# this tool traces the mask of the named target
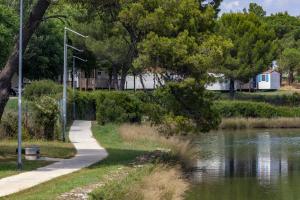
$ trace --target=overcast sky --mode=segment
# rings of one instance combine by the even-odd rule
[[[223,2],[221,5],[222,13],[224,12],[237,11],[242,11],[244,7],[248,8],[249,3],[252,2],[258,3],[258,4],[263,6],[264,10],[268,11],[267,12],[267,15],[270,15],[272,13],[288,11],[288,13],[295,16],[299,16],[300,14],[300,0],[223,0]]]

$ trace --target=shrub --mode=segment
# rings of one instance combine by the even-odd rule
[[[16,137],[18,129],[18,112],[8,111],[4,113],[3,116],[1,120],[1,127],[0,125],[1,135],[2,133],[4,137],[12,138]]]
[[[74,97],[75,105],[75,118],[79,120],[95,120],[96,118],[96,100],[95,95],[94,93],[82,92],[76,92]]]
[[[221,116],[226,118],[235,117],[257,118],[264,118],[285,117],[299,117],[300,115],[300,108],[283,107],[277,106],[273,106],[269,104],[265,103],[254,102],[246,101],[219,101],[215,103],[215,105],[216,109],[220,112]]]
[[[179,83],[175,82],[168,83],[164,88],[157,89],[155,93],[155,97],[159,105],[164,109],[166,114],[163,116],[163,120],[167,120],[165,124],[172,124],[176,126],[178,125],[182,127],[176,127],[178,128],[184,127],[184,130],[180,132],[184,132],[188,129],[191,130],[195,133],[203,132],[207,132],[212,129],[217,128],[221,120],[219,114],[213,105],[213,95],[205,90],[204,84],[193,79],[187,79]],[[188,128],[187,125],[191,126]]]
[[[134,94],[123,92],[100,92],[96,94],[97,117],[97,121],[101,124],[103,124],[111,122],[117,122],[119,123],[124,122],[129,122],[133,123],[136,122],[140,122],[142,117],[142,103]]]
[[[34,100],[45,95],[50,96],[55,96],[63,91],[62,86],[50,80],[43,80],[39,81],[35,81],[25,87],[24,93],[24,97],[25,99],[33,101]]]
[[[38,125],[42,127],[43,134],[44,138],[48,139],[49,140],[53,140],[54,138],[54,132],[56,123],[58,118],[59,112],[58,104],[56,100],[52,98],[47,96],[44,96],[35,102],[35,121]]]

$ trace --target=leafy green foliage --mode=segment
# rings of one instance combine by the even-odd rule
[[[218,112],[213,107],[212,95],[206,92],[203,85],[201,85],[193,79],[188,79],[180,83],[169,83],[166,87],[161,89],[157,91],[160,98],[161,106],[166,110],[168,121],[170,121],[170,117],[174,118],[174,122],[175,128],[178,124],[178,126],[185,127],[181,132],[182,134],[184,131],[191,130],[183,134],[186,134],[192,132],[206,132],[212,129],[217,127],[220,122],[220,118]]]
[[[41,24],[41,25],[31,39],[24,56],[24,68],[25,70],[24,75],[31,80],[35,80],[48,79],[57,80],[60,74],[61,76],[63,72],[62,62],[63,63],[63,31],[64,24],[54,21],[49,20]]]
[[[252,94],[246,93],[236,93],[235,98],[235,100],[242,100],[259,102],[263,102],[278,106],[300,106],[300,94],[296,92],[295,93],[289,94],[273,94],[275,95],[262,94],[250,93]],[[216,94],[217,98],[221,99],[222,100],[228,100],[229,98],[230,97],[226,94]]]
[[[132,94],[123,92],[104,92],[96,94],[97,110],[97,121],[101,124],[103,124],[111,122],[115,122],[119,123],[124,122],[130,122],[132,123],[136,122],[140,122],[142,117],[142,102],[136,97]]]
[[[55,137],[54,132],[59,113],[59,109],[57,101],[53,98],[47,96],[43,96],[36,100],[35,103],[35,107],[34,105],[35,113],[35,121],[39,126],[43,127],[43,135],[47,140],[51,140],[55,139]]]
[[[288,73],[288,83],[290,84],[294,82],[294,74],[295,72],[300,70],[300,49],[290,48],[286,48],[282,53],[282,54],[279,61],[280,69]]]
[[[18,16],[16,12],[12,9],[7,6],[0,4],[0,53],[0,69],[3,68],[9,53],[12,47],[12,43],[14,38],[14,34],[17,32],[18,20]]]
[[[7,138],[14,138],[17,136],[18,126],[18,116],[16,112],[12,111],[6,111],[3,116],[1,120],[0,128],[1,132],[1,134],[0,136]]]
[[[35,81],[25,87],[24,94],[24,98],[31,101],[41,97],[45,95],[50,96],[54,96],[58,94],[58,93],[62,93],[62,86],[50,80],[42,80],[40,81]]]
[[[218,20],[217,30],[219,34],[233,42],[233,48],[229,51],[223,66],[216,71],[223,73],[227,77],[234,80],[247,81],[258,73],[259,73],[267,69],[272,63],[276,55],[276,51],[277,47],[275,34],[261,18],[252,13],[231,13],[227,14],[223,14],[219,21]]]
[[[221,116],[226,118],[231,117],[236,117],[257,118],[265,118],[286,117],[299,117],[300,115],[300,109],[298,108],[284,107],[277,107],[266,103],[262,103],[246,101],[220,101],[216,102],[215,108],[220,112]]]
[[[289,36],[290,34],[299,30],[300,26],[300,21],[297,17],[291,16],[286,12],[284,13],[279,13],[273,14],[270,16],[266,17],[265,21],[267,22],[270,27],[274,30],[278,39],[282,39]],[[284,43],[280,43],[282,46],[287,45]]]
[[[77,120],[96,120],[96,101],[95,94],[93,93],[82,92],[76,91],[73,101],[75,102],[75,116]],[[73,109],[72,107],[71,109]]]
[[[251,13],[252,13],[259,17],[263,17],[266,16],[266,11],[259,5],[255,3],[250,3],[249,6],[248,12]]]
[[[278,13],[266,18],[266,22],[275,30],[276,36],[279,41],[280,46],[279,46],[277,59],[279,62],[279,68],[282,73],[288,74],[288,83],[290,84],[294,82],[294,77],[299,70],[299,59],[297,60],[300,49],[300,30],[299,32],[300,26],[300,21],[298,17],[291,16],[287,13]]]

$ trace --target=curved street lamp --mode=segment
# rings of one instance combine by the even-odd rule
[[[67,44],[67,33],[68,31],[81,37],[86,38],[88,37],[69,28],[65,27],[64,30],[64,63],[63,82],[63,136],[62,138],[65,143],[66,139],[66,131],[67,115],[66,117],[67,109],[67,51],[68,47],[72,48],[74,50],[81,52],[83,52],[83,50],[80,50],[72,46]]]

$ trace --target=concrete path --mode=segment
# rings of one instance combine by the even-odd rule
[[[33,171],[27,172],[12,176],[6,178],[0,179],[0,197],[6,196],[29,188],[58,177],[64,175],[74,172],[98,162],[105,158],[108,154],[105,149],[101,147],[93,137],[91,130],[91,121],[75,121],[72,126],[70,130],[69,136],[70,140],[74,145],[77,150],[77,153],[75,157],[70,159],[66,159],[44,167],[38,169]]]

